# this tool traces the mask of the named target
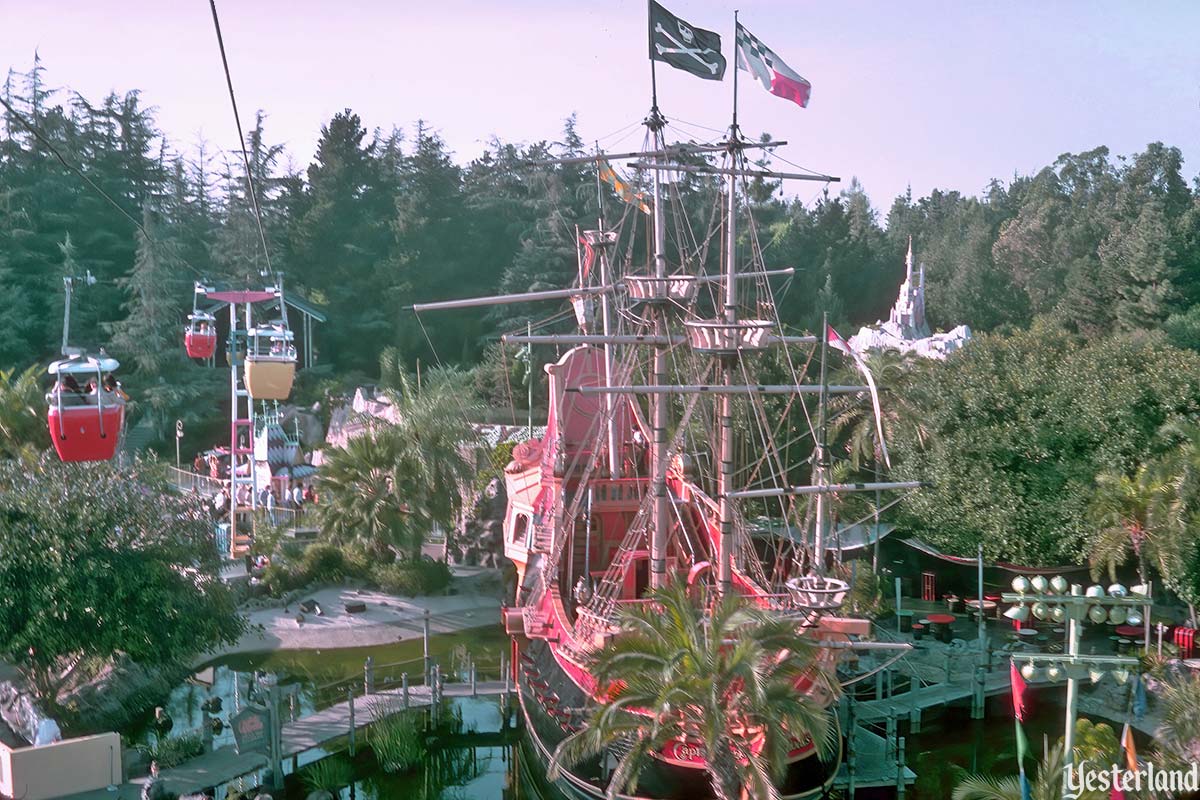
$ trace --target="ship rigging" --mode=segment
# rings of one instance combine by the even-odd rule
[[[652,54],[652,97],[641,151],[565,158],[530,166],[594,163],[597,170],[598,228],[578,232],[578,271],[573,287],[414,305],[414,312],[566,299],[571,302],[579,333],[516,333],[504,336],[505,343],[569,348],[547,367],[549,407],[545,436],[518,446],[505,472],[508,501],[504,534],[505,555],[517,566],[518,587],[505,616],[529,729],[544,755],[579,726],[585,705],[604,702],[607,690],[589,674],[589,654],[618,634],[618,610],[673,580],[709,588],[715,598],[735,593],[794,622],[823,647],[820,662],[831,670],[848,651],[905,648],[864,641],[870,623],[835,616],[850,588],[827,562],[834,495],[916,489],[919,482],[834,482],[827,440],[828,400],[833,394],[864,395],[874,386],[830,384],[827,368],[829,334],[788,336],[781,326],[771,279],[791,275],[790,268],[767,270],[749,204],[740,203],[750,179],[834,182],[833,175],[752,169],[745,152],[782,145],[744,141],[737,122],[737,75],[734,69],[733,118],[723,142],[668,144],[664,134],[668,121],[659,108]],[[812,797],[830,786],[838,764],[817,764],[814,743],[793,740],[784,797]],[[720,182],[708,236],[693,236],[670,178],[680,173]],[[751,538],[743,506],[749,502],[814,533],[813,537],[775,539],[765,550]],[[657,770],[677,777],[705,766],[704,754],[686,740],[659,754]],[[562,786],[575,797],[598,797],[606,790],[603,764],[595,775],[567,773]],[[792,474],[800,466],[779,439],[786,434],[792,443],[810,437],[809,485],[795,485]],[[610,228],[604,219],[602,180],[611,186],[622,206],[621,219]],[[640,211],[650,216],[647,252],[639,259],[635,244]],[[769,356],[784,382],[756,382]],[[658,782],[655,797],[672,797],[670,786],[695,786],[683,778]],[[719,234],[719,272],[707,272],[709,244]],[[628,158],[636,178],[627,184],[610,164]],[[800,435],[784,428],[797,408],[809,429]],[[746,217],[749,258],[739,252],[739,216]],[[816,384],[803,381],[815,360],[820,374]],[[808,681],[797,692],[820,693]],[[649,182],[649,199],[637,188]]]

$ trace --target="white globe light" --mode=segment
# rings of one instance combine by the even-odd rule
[[[1128,593],[1127,589],[1122,584],[1114,583],[1108,587],[1108,594],[1113,597],[1126,597]]]
[[[1126,622],[1128,614],[1125,608],[1118,606],[1110,609],[1108,614],[1110,622],[1115,625],[1121,625]]]
[[[1067,580],[1062,576],[1056,576],[1050,580],[1050,587],[1055,593],[1062,594],[1066,593],[1068,586]]]
[[[1012,587],[1015,592],[1023,594],[1028,592],[1030,588],[1030,582],[1025,576],[1016,576],[1012,582]]]
[[[1066,611],[1062,606],[1056,605],[1051,608],[1050,612],[1050,616],[1053,621],[1057,623],[1062,623],[1066,617]]]
[[[1046,669],[1046,676],[1049,681],[1058,681],[1064,677],[1063,670],[1059,665],[1053,664]]]
[[[1038,677],[1038,669],[1032,662],[1028,662],[1021,667],[1021,673],[1024,678],[1029,681],[1035,681]]]
[[[1144,618],[1137,610],[1132,610],[1128,612],[1126,621],[1128,625],[1138,626],[1142,625]]]
[[[1028,620],[1029,616],[1029,610],[1027,606],[1023,604],[1017,604],[1012,606],[1003,613],[1005,617],[1018,622],[1024,622]]]
[[[1032,611],[1033,616],[1040,620],[1045,620],[1049,614],[1049,606],[1044,602],[1039,601],[1033,604]]]
[[[1088,612],[1089,619],[1094,623],[1099,624],[1105,622],[1108,615],[1105,609],[1102,606],[1096,605],[1090,608]]]
[[[1092,585],[1087,588],[1085,595],[1092,598],[1101,598],[1105,596],[1105,593],[1103,587],[1096,585]]]
[[[1045,593],[1048,587],[1048,581],[1044,576],[1038,575],[1031,579],[1030,584],[1034,591],[1038,593]]]

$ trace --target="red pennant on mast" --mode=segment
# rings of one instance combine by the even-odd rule
[[[591,243],[583,236],[579,236],[579,243],[583,245],[584,251],[584,256],[581,268],[581,279],[585,282],[588,278],[595,259],[595,251]]]

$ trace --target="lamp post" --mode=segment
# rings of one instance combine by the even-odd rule
[[[1025,661],[1020,674],[1032,681],[1038,674],[1038,664],[1045,664],[1047,679],[1067,678],[1066,727],[1064,734],[1064,793],[1067,789],[1068,776],[1074,761],[1074,737],[1078,700],[1078,684],[1081,673],[1085,673],[1095,683],[1108,671],[1112,671],[1119,684],[1128,680],[1130,668],[1139,665],[1138,659],[1116,656],[1081,656],[1079,652],[1081,625],[1086,618],[1093,622],[1138,625],[1144,621],[1138,609],[1149,604],[1150,585],[1137,585],[1128,590],[1120,584],[1109,585],[1107,592],[1099,585],[1090,586],[1085,592],[1080,585],[1069,585],[1060,575],[1049,580],[1039,575],[1030,579],[1020,576],[1013,580],[1014,593],[1002,594],[1002,600],[1013,604],[1004,616],[1023,623],[1031,614],[1039,620],[1068,621],[1066,655],[1043,653],[1013,654],[1012,662]]]
[[[177,420],[175,426],[175,432],[176,466],[177,472],[181,470],[180,447],[181,440],[183,437],[184,429],[182,420]]]

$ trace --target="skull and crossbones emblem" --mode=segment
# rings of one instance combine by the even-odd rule
[[[695,42],[695,35],[692,29],[681,22],[678,24],[679,34],[678,39],[659,23],[655,24],[655,31],[669,41],[675,47],[667,47],[656,42],[655,46],[659,55],[668,54],[681,54],[690,56],[709,70],[711,74],[716,75],[719,64],[716,60],[709,62],[702,56],[716,52],[711,48],[703,48],[696,46],[692,46]]]

